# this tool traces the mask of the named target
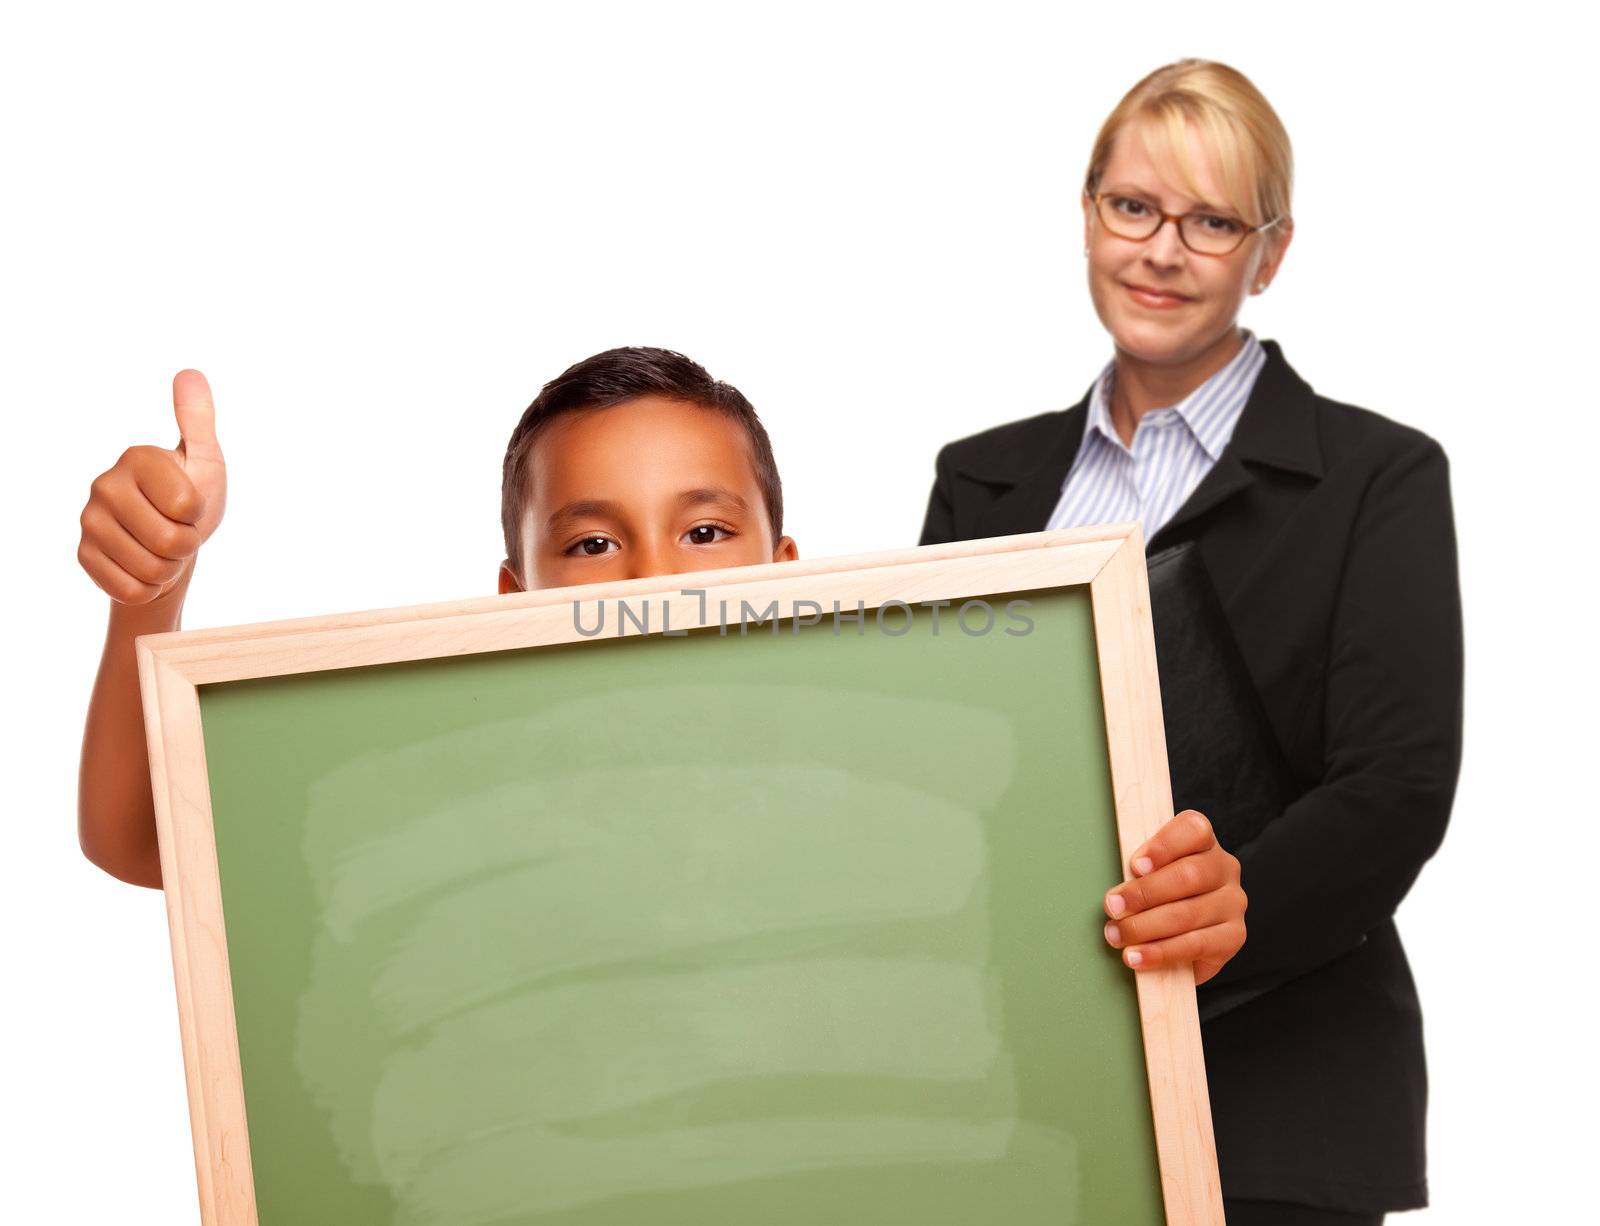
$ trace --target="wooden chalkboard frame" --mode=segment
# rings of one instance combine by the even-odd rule
[[[1088,584],[1091,595],[1119,843],[1125,862],[1173,813],[1141,531],[1136,523],[996,538],[914,549],[672,575],[431,605],[140,637],[137,648],[202,1214],[204,1226],[257,1226],[257,1213],[200,711],[199,685],[582,641],[572,605],[627,597],[631,605],[670,606],[673,627],[695,627],[705,606],[779,603],[778,617],[795,616],[795,601],[874,607],[888,601],[957,600],[1041,588]],[[1224,1226],[1192,970],[1179,966],[1138,973],[1136,980],[1158,1160],[1168,1226]],[[685,588],[711,591],[711,601],[682,594]]]

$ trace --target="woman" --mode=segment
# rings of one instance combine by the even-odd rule
[[[1115,355],[1078,406],[994,428],[941,449],[922,539],[923,544],[1138,518],[1153,552],[1193,540],[1222,600],[1230,626],[1295,778],[1296,798],[1236,853],[1250,902],[1248,942],[1200,992],[1246,1000],[1202,1026],[1229,1223],[1380,1223],[1385,1212],[1425,1205],[1425,1076],[1419,1002],[1391,916],[1444,832],[1460,757],[1462,634],[1446,456],[1431,438],[1379,415],[1320,397],[1289,367],[1276,343],[1259,342],[1236,322],[1245,299],[1273,283],[1292,240],[1290,142],[1271,106],[1240,73],[1219,64],[1189,60],[1161,68],[1136,85],[1106,120],[1092,150],[1082,200],[1090,293]]]

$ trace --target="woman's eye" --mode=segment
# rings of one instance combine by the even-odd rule
[[[1130,217],[1143,217],[1148,211],[1149,206],[1142,201],[1133,198],[1121,197],[1113,197],[1112,201],[1113,207],[1117,212]]]
[[[567,550],[568,555],[578,555],[592,557],[602,556],[616,547],[616,542],[604,537],[595,536],[580,540]]]
[[[685,538],[691,545],[703,545],[715,543],[732,535],[730,531],[716,525],[707,524],[694,526],[685,533]]]
[[[1217,215],[1201,214],[1200,219],[1201,223],[1208,231],[1220,235],[1232,235],[1238,233],[1242,226],[1237,220]]]

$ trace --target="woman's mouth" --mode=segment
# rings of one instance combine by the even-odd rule
[[[1193,300],[1189,297],[1175,292],[1142,285],[1126,284],[1125,287],[1135,302],[1150,309],[1174,309]]]

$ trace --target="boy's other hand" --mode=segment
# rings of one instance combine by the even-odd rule
[[[224,458],[216,438],[212,394],[202,373],[187,369],[173,377],[173,403],[179,431],[178,447],[134,446],[125,451],[114,466],[94,479],[80,521],[82,532],[77,558],[92,580],[116,602],[130,605],[149,604],[186,585],[197,551],[221,522],[227,494]]]
[[[1244,944],[1246,932],[1244,918],[1247,898],[1241,886],[1239,861],[1217,843],[1209,819],[1195,810],[1186,810],[1170,820],[1130,858],[1131,878],[1106,893],[1106,941],[1123,952],[1124,963],[1138,970],[1192,961],[1197,986],[1215,975]]]

